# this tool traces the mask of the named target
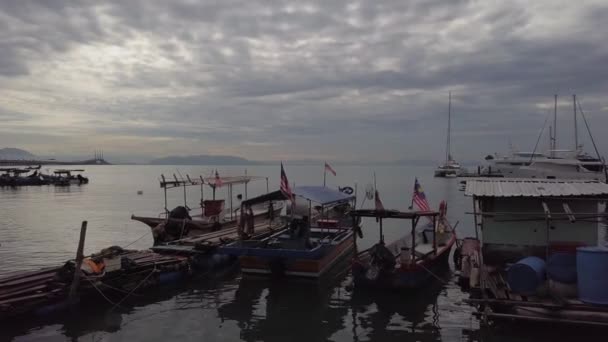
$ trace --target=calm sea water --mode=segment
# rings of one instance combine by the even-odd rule
[[[163,289],[133,298],[127,307],[111,311],[107,307],[85,308],[77,314],[64,314],[38,321],[0,322],[0,340],[88,341],[187,340],[225,341],[420,341],[535,340],[547,336],[545,332],[531,331],[519,332],[508,329],[480,330],[478,322],[471,316],[472,308],[461,301],[468,296],[459,289],[451,273],[443,274],[444,283],[438,282],[413,295],[365,293],[351,290],[352,280],[348,274],[338,275],[333,280],[320,283],[242,279],[236,271],[222,276],[172,288]],[[263,166],[229,166],[207,167],[181,166],[84,166],[91,182],[84,186],[0,188],[0,274],[17,270],[28,270],[62,263],[75,255],[81,221],[88,220],[85,252],[92,253],[111,245],[145,249],[153,244],[148,226],[130,219],[130,215],[157,215],[164,210],[164,198],[158,182],[159,175],[208,176],[216,167],[222,176],[247,174],[268,177],[270,190],[278,189],[280,168],[275,165]],[[464,213],[471,210],[471,200],[459,192],[458,179],[433,179],[432,168],[399,166],[368,167],[364,166],[336,166],[337,176],[327,175],[327,186],[357,186],[361,199],[367,185],[373,183],[374,170],[382,200],[386,208],[405,209],[410,205],[414,179],[418,177],[433,208],[444,198],[448,203],[448,215],[461,237],[474,235],[471,216]],[[297,185],[322,185],[323,167],[286,165],[287,177]],[[373,245],[379,237],[373,222],[366,222],[362,247]],[[409,225],[385,224],[386,241],[405,234]],[[169,209],[184,203],[183,190],[177,189],[168,193]],[[188,188],[187,203],[194,208],[200,199],[200,187]],[[261,180],[248,186],[249,197],[266,191],[266,180]],[[359,205],[370,208],[373,202],[359,200]],[[235,187],[233,195],[244,194],[244,188]],[[212,194],[206,187],[204,196]]]

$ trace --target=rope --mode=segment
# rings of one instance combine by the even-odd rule
[[[114,307],[118,307],[119,306],[118,304],[113,302],[106,296],[105,295],[90,279],[86,278],[85,278],[98,292],[106,301],[112,305],[114,305]]]
[[[425,270],[431,275],[442,283],[442,284],[446,285],[449,283],[443,279],[439,277],[427,268],[422,264],[418,264],[418,266],[420,266]]]
[[[110,311],[112,311],[117,307],[132,294],[146,281],[155,273],[156,273],[156,264],[154,268],[134,289],[133,289],[124,297],[118,302],[114,305]]]

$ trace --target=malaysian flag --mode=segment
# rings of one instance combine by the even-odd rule
[[[378,211],[383,211],[385,210],[382,202],[379,196],[379,194],[377,190],[375,190],[375,209]]]
[[[215,179],[214,186],[216,187],[220,187],[224,184],[223,183],[221,179],[217,170],[216,168],[215,173]]]
[[[336,173],[334,169],[326,162],[325,163],[325,170],[331,172],[335,177],[336,175]]]
[[[286,174],[283,167],[283,165],[281,162],[281,176],[280,189],[283,194],[293,203],[294,203],[295,199],[290,187]]]
[[[431,211],[430,207],[423,190],[416,177],[415,181],[413,197],[412,201],[418,207],[420,211]]]

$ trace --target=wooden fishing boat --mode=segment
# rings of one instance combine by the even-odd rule
[[[189,275],[189,261],[187,257],[162,255],[147,250],[143,251],[125,250],[118,247],[111,247],[85,259],[81,268],[80,285],[78,289],[78,301],[82,301],[116,299],[121,301],[126,299],[126,294],[160,285],[174,282]],[[0,277],[0,319],[27,314],[35,316],[47,316],[68,308],[70,302],[69,293],[75,270],[75,260],[70,260],[62,266],[30,271],[11,272]]]
[[[319,278],[326,274],[353,252],[354,243],[352,225],[352,220],[348,217],[348,213],[354,205],[355,196],[325,187],[319,186],[294,187],[293,194],[309,204],[308,209],[298,208],[297,203],[293,205],[292,213],[293,217],[290,222],[288,227],[268,237],[258,241],[238,241],[219,248],[218,252],[238,257],[243,274],[271,275],[315,278]],[[286,199],[285,195],[280,191],[270,194],[276,199]],[[313,213],[313,203],[318,204],[314,210],[317,214]],[[296,213],[304,213],[305,215],[295,217]]]
[[[233,203],[233,185],[244,185],[245,195],[247,201],[247,184],[252,181],[266,179],[268,186],[268,178],[250,176],[214,177],[206,177],[190,178],[187,174],[185,179],[179,179],[174,175],[174,180],[168,180],[161,174],[160,187],[164,189],[165,211],[156,217],[145,217],[132,215],[131,219],[144,223],[150,227],[153,233],[155,244],[159,244],[199,235],[205,233],[222,229],[236,229],[241,215],[241,210],[247,210],[247,216],[252,218],[257,223],[267,224],[280,214],[283,208],[283,202],[274,203],[270,201],[262,202],[244,207],[239,204]],[[167,201],[167,189],[183,188],[184,204],[169,211]],[[189,208],[187,204],[187,193],[186,189],[191,186],[200,186],[201,196],[199,212]],[[216,199],[216,190],[224,185],[227,189],[228,208],[226,208],[226,199]],[[204,185],[209,186],[212,190],[212,199],[204,199]]]
[[[362,209],[350,213],[356,219],[365,217],[377,219],[379,223],[380,237],[379,242],[367,250],[358,253],[353,261],[352,270],[355,286],[388,289],[404,290],[421,288],[429,281],[435,279],[448,264],[450,252],[456,240],[455,233],[443,215],[436,211],[414,211],[380,210]],[[385,244],[382,225],[384,219],[403,219],[411,221],[411,232],[403,237],[389,244]],[[430,219],[430,224],[424,226],[421,231],[416,229],[421,218],[425,220]]]

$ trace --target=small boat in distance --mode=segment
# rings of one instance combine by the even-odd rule
[[[56,178],[56,185],[66,185],[75,184],[80,185],[89,183],[89,179],[80,174],[86,170],[82,169],[59,169],[54,171]]]
[[[461,172],[461,168],[460,164],[456,162],[453,158],[451,154],[451,91],[449,94],[448,117],[447,139],[446,146],[446,159],[444,163],[436,168],[434,174],[435,177],[439,177],[452,178],[459,176]]]

